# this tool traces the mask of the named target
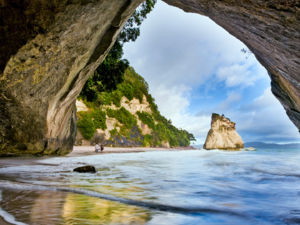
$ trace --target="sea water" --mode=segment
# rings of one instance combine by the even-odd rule
[[[187,151],[164,151],[118,154],[104,154],[76,157],[61,157],[41,159],[0,159],[0,181],[0,215],[10,224],[81,224],[172,224],[295,224],[300,224],[300,149],[287,149],[283,150],[269,149],[257,149],[257,151],[221,151],[217,150],[207,151],[203,150]],[[75,167],[88,164],[97,167],[97,174],[83,174],[72,172]]]

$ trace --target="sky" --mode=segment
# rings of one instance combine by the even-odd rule
[[[300,142],[300,136],[298,130],[288,118],[283,108],[277,99],[272,95],[270,87],[270,79],[266,70],[258,62],[253,54],[248,51],[244,53],[241,49],[248,49],[245,45],[207,17],[196,14],[186,13],[180,9],[170,6],[159,0],[154,9],[148,16],[141,26],[141,36],[134,42],[126,43],[124,47],[124,58],[128,59],[131,65],[148,82],[150,91],[162,115],[171,120],[174,125],[193,133],[197,140],[194,144],[201,144],[205,142],[206,135],[210,128],[211,116],[213,112],[223,114],[236,123],[236,127],[244,142],[258,141],[279,143]]]

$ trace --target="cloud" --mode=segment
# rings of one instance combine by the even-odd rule
[[[240,50],[246,47],[235,38],[231,37],[223,28],[214,29],[218,26],[214,22],[207,18],[197,14],[185,13],[178,9],[170,6],[162,2],[158,2],[156,7],[147,20],[142,24],[141,31],[141,35],[136,42],[125,45],[125,58],[128,58],[134,65],[137,71],[143,75],[149,81],[150,85],[156,85],[164,82],[170,85],[175,85],[179,82],[194,87],[203,84],[216,72],[219,67],[231,65],[236,61],[240,62],[245,60],[245,56]],[[153,79],[155,77],[160,79]]]
[[[150,92],[156,100],[159,109],[163,115],[172,121],[174,125],[192,132],[198,139],[198,143],[203,143],[210,126],[211,112],[223,113],[237,123],[237,127],[246,141],[258,140],[281,141],[299,141],[299,135],[296,128],[288,119],[281,105],[270,92],[269,83],[269,78],[265,69],[258,63],[253,54],[242,54],[241,49],[246,49],[246,46],[208,18],[196,14],[186,13],[159,0],[154,10],[143,23],[141,27],[141,36],[133,43],[126,44],[124,48],[124,58],[128,59],[137,72],[142,75],[149,84]]]
[[[263,93],[263,94],[255,99],[251,102],[244,105],[237,111],[227,111],[236,120],[238,129],[248,141],[253,141],[257,140],[262,141],[270,141],[287,142],[292,141],[290,142],[300,141],[299,134],[296,127],[293,124],[288,118],[283,108],[277,99],[272,95],[271,90],[269,86]]]
[[[159,85],[152,88],[151,92],[155,93],[156,104],[159,106],[160,111],[163,115],[167,115],[168,118],[172,118],[175,115],[183,113],[189,105],[190,103],[188,99],[190,88],[187,87],[183,85],[179,85],[175,86],[167,87],[163,85]]]
[[[236,62],[236,63],[230,65],[226,65],[218,68],[216,75],[219,81],[225,81],[227,87],[233,87],[237,86],[241,87],[252,86],[256,83],[255,82],[266,77],[266,72],[260,68],[262,67],[258,65],[253,55],[250,55],[252,56],[246,58],[246,60]]]
[[[182,85],[172,86],[173,87],[168,87],[161,85],[156,87],[151,92],[155,93],[156,104],[157,104],[162,115],[166,116],[167,118],[171,120],[174,125],[179,128],[185,129],[194,134],[197,138],[199,144],[203,143],[207,133],[210,127],[210,115],[206,115],[200,116],[194,115],[188,111],[188,109],[190,102],[189,98],[190,94],[190,88]]]

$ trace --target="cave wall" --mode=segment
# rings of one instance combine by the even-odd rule
[[[0,0],[0,135],[0,155],[11,154],[65,154],[71,151],[75,139],[76,125],[75,100],[88,77],[103,60],[116,38],[123,25],[142,0]],[[282,104],[290,118],[299,129],[300,125],[300,66],[299,57],[300,51],[299,0],[274,0],[270,1],[254,0],[244,1],[222,0],[164,0],[169,4],[176,6],[188,12],[198,13],[209,17],[233,35],[245,43],[269,73],[272,81],[272,91]]]
[[[0,154],[65,154],[72,150],[76,132],[76,117],[75,100],[88,77],[103,60],[124,24],[142,0],[65,0],[61,1],[39,0],[0,0],[0,29],[1,33],[0,66]]]

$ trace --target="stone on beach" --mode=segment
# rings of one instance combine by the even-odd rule
[[[73,170],[74,172],[85,173],[96,173],[96,168],[94,166],[88,165],[86,166],[84,166],[78,167]]]

